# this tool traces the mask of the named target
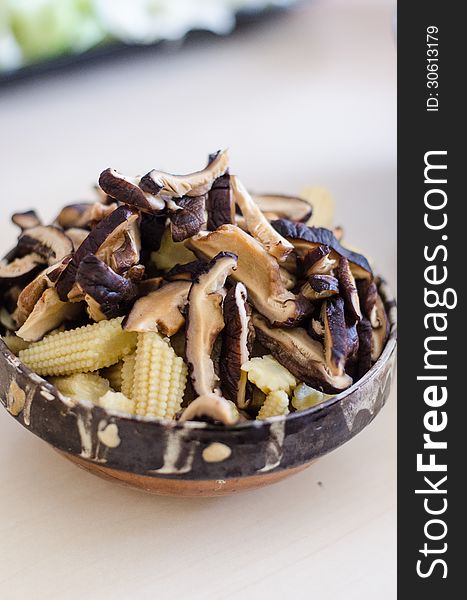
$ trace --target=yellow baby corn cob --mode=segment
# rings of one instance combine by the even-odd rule
[[[122,382],[120,391],[128,398],[132,398],[134,378],[135,361],[136,357],[136,353],[133,353],[124,357],[123,362],[121,373],[121,378]]]
[[[131,396],[136,404],[136,415],[172,418],[181,405],[187,377],[187,369],[181,358],[177,356],[169,343],[159,334],[154,332],[138,333],[138,342],[135,361],[133,391]]]
[[[119,361],[118,363],[109,367],[104,369],[100,372],[101,376],[108,380],[112,389],[117,392],[121,392],[122,381],[122,377],[123,361]]]
[[[271,355],[266,355],[262,357],[256,357],[251,359],[242,365],[241,369],[247,372],[249,381],[253,383],[266,394],[278,390],[285,390],[288,394],[297,384],[295,377]]]
[[[104,321],[45,337],[42,341],[33,344],[27,349],[20,351],[19,358],[34,371],[40,375],[56,376],[93,371],[110,366],[132,351],[136,344],[136,334],[122,330],[121,323],[123,318],[119,317],[108,321]]]
[[[282,390],[277,390],[269,393],[266,398],[264,403],[257,416],[257,419],[264,419],[275,416],[286,415],[290,412],[288,408],[289,400],[287,393]]]
[[[130,399],[120,392],[113,392],[109,390],[106,394],[101,397],[98,402],[99,406],[107,410],[127,413],[133,415],[135,407],[135,403]]]
[[[19,337],[15,334],[11,334],[13,335],[9,335],[1,336],[4,342],[14,355],[18,355],[19,352],[29,347],[30,343],[25,341]]]
[[[60,377],[53,377],[49,378],[49,382],[53,384],[64,395],[76,400],[88,400],[97,403],[100,398],[109,391],[109,382],[105,379],[94,373],[79,373],[68,376]]]

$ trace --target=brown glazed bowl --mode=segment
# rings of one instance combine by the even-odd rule
[[[75,403],[64,397],[50,384],[29,369],[0,340],[0,401],[19,423],[62,453],[64,457],[90,472],[105,478],[158,494],[188,496],[217,496],[250,489],[278,481],[309,466],[313,461],[342,445],[365,428],[381,410],[389,395],[396,357],[396,305],[386,285],[380,282],[379,289],[386,306],[390,323],[390,335],[382,355],[368,373],[347,390],[321,404],[304,411],[262,421],[250,421],[234,426],[215,425],[202,422],[179,422],[150,418],[140,418],[111,413],[86,401]]]

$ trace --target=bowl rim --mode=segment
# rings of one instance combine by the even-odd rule
[[[378,275],[375,280],[386,307],[390,327],[388,339],[381,355],[365,375],[345,390],[318,404],[306,409],[293,412],[286,415],[275,416],[260,420],[254,419],[231,425],[218,424],[201,421],[178,421],[157,417],[149,417],[129,414],[117,411],[110,411],[95,404],[91,401],[82,399],[76,400],[67,397],[60,393],[58,389],[44,378],[36,373],[18,358],[8,347],[0,335],[0,346],[1,352],[11,364],[23,371],[26,376],[36,381],[47,388],[70,410],[79,406],[88,409],[98,409],[111,418],[137,423],[138,422],[153,423],[168,429],[183,430],[201,429],[214,432],[233,432],[248,429],[257,429],[268,426],[274,423],[287,422],[312,416],[325,411],[334,405],[342,401],[373,378],[388,360],[395,350],[397,343],[397,306],[396,301],[386,281]]]

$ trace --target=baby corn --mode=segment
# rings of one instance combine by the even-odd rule
[[[42,341],[34,343],[27,349],[20,351],[19,358],[28,366],[40,375],[56,376],[93,371],[111,366],[133,350],[136,344],[136,334],[122,330],[121,323],[123,318],[118,318],[105,321],[44,337]]]
[[[134,378],[135,361],[136,357],[136,353],[133,353],[124,357],[122,366],[121,375],[121,391],[127,398],[132,398]]]
[[[135,404],[132,400],[128,398],[123,394],[119,392],[113,392],[109,390],[109,391],[100,398],[98,402],[99,406],[107,410],[121,412],[130,414],[134,413]]]
[[[266,398],[265,401],[258,414],[257,419],[264,419],[275,416],[286,415],[289,413],[289,399],[287,393],[282,390],[277,390],[269,393]]]
[[[148,416],[172,418],[181,406],[187,378],[187,368],[182,358],[177,356],[172,348],[158,333],[153,332],[139,333],[135,362],[133,387],[131,396],[136,404],[136,414],[142,416]]]
[[[53,377],[49,378],[49,382],[53,384],[63,395],[76,400],[88,400],[97,403],[100,398],[109,391],[109,382],[105,379],[94,373],[79,373],[68,376],[60,377]]]

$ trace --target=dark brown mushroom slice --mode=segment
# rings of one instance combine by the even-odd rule
[[[223,296],[223,287],[228,276],[231,275],[237,264],[237,257],[231,253],[222,252],[216,255],[209,264],[206,271],[193,282],[188,297],[188,307],[186,331],[186,357],[189,368],[190,378],[196,393],[201,396],[214,392],[219,393],[218,383],[219,379],[215,371],[211,355],[217,337],[224,327],[224,321],[222,308]]]
[[[79,264],[76,277],[76,282],[84,292],[86,299],[92,298],[103,316],[107,319],[111,319],[118,316],[124,315],[133,304],[138,294],[138,287],[134,282],[116,273],[106,264],[94,255],[90,254],[82,259]]]
[[[298,223],[283,219],[272,221],[271,225],[284,237],[292,242],[297,252],[303,256],[309,250],[313,248],[318,244],[329,246],[337,255],[342,256],[348,259],[355,278],[359,279],[363,278],[372,279],[373,277],[372,270],[366,258],[362,255],[352,251],[346,248],[340,244],[333,234],[331,230],[318,227],[310,227],[302,223]]]
[[[187,196],[177,199],[177,203],[178,211],[170,212],[169,216],[171,225],[172,238],[174,242],[181,242],[196,234],[202,229],[206,222],[205,211],[205,207],[206,195],[199,195],[201,196],[191,197]]]
[[[359,297],[354,276],[351,271],[349,262],[346,257],[340,257],[336,272],[339,283],[339,287],[340,293],[344,300],[346,316],[350,324],[353,324],[359,321],[362,317]]]
[[[120,236],[113,236],[98,249],[96,255],[118,273],[122,274],[126,272],[134,266],[138,264],[140,259],[141,241],[138,222],[137,219],[128,224],[127,228],[123,231]]]
[[[301,288],[301,292],[303,296],[311,301],[315,301],[337,295],[339,292],[339,282],[334,276],[328,275],[311,275],[303,285]]]
[[[213,232],[207,234],[203,233],[186,240],[185,245],[200,258],[211,259],[220,252],[225,251],[230,252],[238,256],[238,264],[236,270],[231,274],[234,280],[243,282],[248,291],[249,299],[259,312],[265,316],[273,325],[286,326],[293,326],[300,322],[312,309],[311,303],[301,295],[296,295],[286,289],[282,281],[278,262],[266,252],[259,242],[234,225],[223,225]]]
[[[323,346],[307,334],[306,330],[300,327],[288,329],[271,328],[264,317],[254,313],[253,320],[258,340],[270,351],[272,355],[298,379],[314,388],[320,389],[326,393],[338,393],[348,388],[352,383],[352,379],[346,374],[339,376],[333,375],[326,365]]]
[[[14,213],[11,218],[12,222],[16,225],[22,230],[25,230],[40,226],[42,223],[36,212],[34,210],[30,210],[20,213]]]
[[[358,358],[356,368],[356,376],[358,380],[365,375],[370,369],[372,365],[372,340],[373,330],[370,321],[365,316],[357,323],[357,329],[359,341]]]
[[[358,355],[359,345],[359,340],[357,328],[357,324],[356,323],[352,325],[346,324],[347,342],[347,360],[346,365],[350,362],[356,361]]]
[[[231,186],[235,200],[240,209],[245,220],[246,227],[251,236],[257,240],[265,249],[268,253],[280,262],[284,262],[294,249],[293,245],[275,230],[256,204],[251,196],[241,182],[236,176],[231,176]]]
[[[207,264],[204,260],[196,260],[185,264],[180,264],[176,265],[166,273],[165,278],[170,281],[177,281],[182,280],[187,281],[191,281],[197,278],[206,270]]]
[[[37,272],[39,268],[43,267],[45,261],[43,257],[35,253],[31,253],[21,257],[14,258],[9,262],[4,261],[0,262],[0,289],[7,288],[14,284],[20,285],[32,279]]]
[[[383,349],[389,335],[389,323],[384,304],[378,292],[375,282],[370,282],[363,280],[357,282],[358,290],[363,313],[370,323],[372,327],[372,359],[374,363],[379,357]]]
[[[128,177],[118,173],[115,169],[109,168],[102,172],[99,178],[99,185],[103,191],[111,197],[119,201],[144,212],[152,214],[160,214],[165,211],[166,205],[164,199],[158,196],[160,189],[153,193],[148,191],[148,186],[144,184],[143,179]]]
[[[75,253],[57,281],[57,290],[61,300],[65,301],[74,284],[79,264],[84,257],[90,254],[96,254],[100,249],[106,245],[111,248],[113,239],[121,242],[122,233],[130,227],[138,218],[138,212],[130,207],[123,205],[111,213],[95,226],[88,236]]]
[[[313,339],[321,343],[324,343],[324,326],[322,322],[321,318],[312,317],[309,321],[307,331],[310,336]]]
[[[230,174],[227,172],[213,181],[212,186],[207,195],[206,201],[207,219],[207,229],[212,231],[224,224],[231,224],[235,223],[235,203],[233,200],[230,182]]]
[[[323,275],[332,274],[337,263],[338,262],[330,257],[331,249],[328,245],[323,245],[319,244],[306,252],[301,260],[301,270],[305,276],[318,275],[316,274]]]
[[[285,219],[302,222],[307,222],[312,215],[312,205],[301,197],[277,194],[253,194],[253,198],[260,209],[268,219]]]
[[[71,240],[63,231],[56,227],[52,226],[38,226],[33,228],[25,230],[20,236],[18,242],[18,250],[22,255],[33,253],[40,255],[51,266],[73,252],[73,244]]]
[[[364,316],[371,321],[374,316],[374,310],[378,293],[377,287],[375,282],[363,279],[356,282],[360,301],[360,305]]]
[[[176,281],[168,283],[144,296],[138,299],[135,303],[131,311],[124,321],[123,326],[124,330],[139,332],[150,332],[148,331],[160,332],[166,336],[171,337],[181,330],[185,323],[185,319],[182,312],[186,305],[189,291],[192,283],[188,281]]]
[[[174,175],[157,170],[153,170],[141,178],[140,187],[148,193],[154,196],[160,195],[163,197],[176,199],[186,196],[194,197],[204,195],[208,193],[212,186],[214,181],[224,174],[228,170],[229,164],[228,154],[226,149],[217,153],[209,163],[206,168],[200,171],[185,175]],[[167,206],[170,208],[170,201]]]
[[[17,336],[28,342],[33,342],[41,340],[46,334],[60,326],[66,320],[72,321],[76,319],[82,310],[80,304],[72,304],[68,302],[62,302],[54,288],[50,288],[45,290],[24,323],[17,332]]]
[[[326,364],[333,376],[342,376],[345,371],[345,366],[348,355],[347,332],[344,309],[344,300],[340,297],[334,297],[323,302],[322,311],[324,327],[324,347]]]
[[[246,408],[246,395],[247,373],[241,369],[242,365],[249,360],[253,340],[252,335],[251,308],[247,301],[247,291],[243,283],[237,282],[228,292],[224,300],[223,311],[225,326],[222,335],[222,343],[219,366],[220,372],[221,387],[224,397],[233,402],[240,408]]]

